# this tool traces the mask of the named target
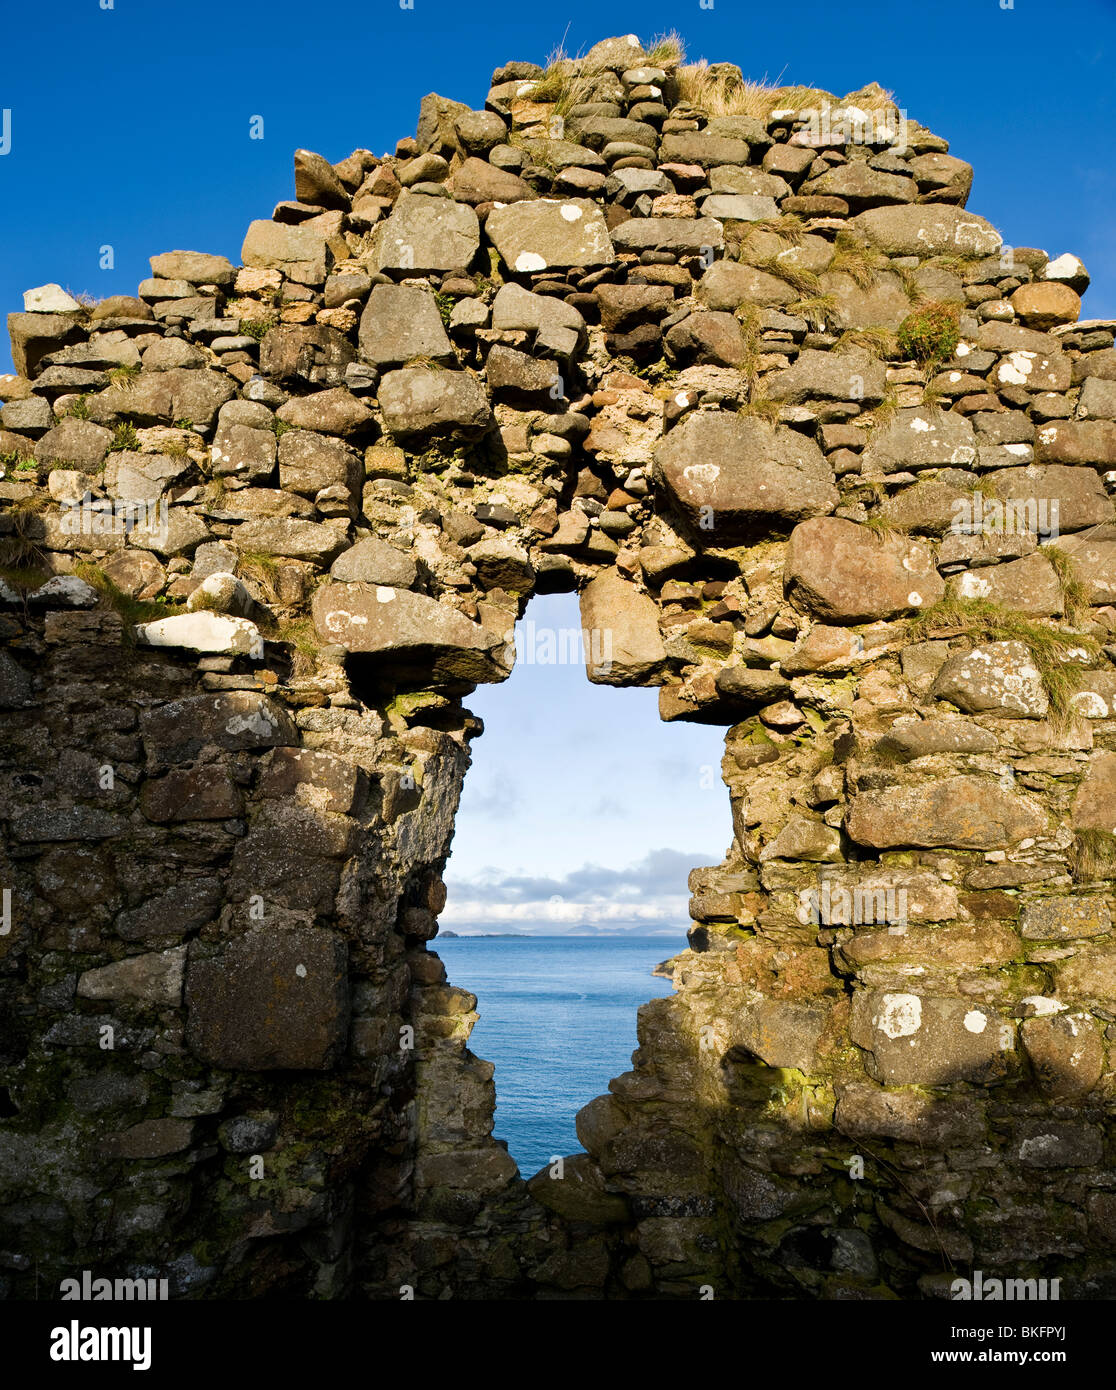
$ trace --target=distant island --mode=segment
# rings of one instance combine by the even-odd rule
[[[438,933],[440,939],[531,939],[528,933],[457,933],[451,930],[445,930]]]

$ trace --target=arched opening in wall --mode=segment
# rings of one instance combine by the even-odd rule
[[[652,970],[686,947],[688,872],[697,865],[719,862],[732,833],[720,771],[724,730],[704,725],[660,722],[655,688],[619,688],[589,684],[583,662],[578,601],[573,595],[547,595],[534,598],[516,630],[516,666],[506,683],[479,687],[466,705],[485,722],[485,733],[474,742],[446,875],[448,897],[434,946],[453,985],[477,994],[479,1019],[469,1043],[474,1054],[495,1063],[496,1108],[494,1135],[505,1142],[526,1177],[554,1157],[576,1152],[575,1113],[631,1065],[638,1005],[673,988]]]

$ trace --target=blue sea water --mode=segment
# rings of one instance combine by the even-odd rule
[[[626,939],[578,937],[438,938],[433,945],[444,962],[450,983],[477,994],[479,1018],[469,1041],[473,1053],[494,1063],[497,1101],[494,1135],[506,1141],[524,1176],[529,1177],[555,1157],[579,1150],[573,1117],[585,1103],[607,1090],[608,1080],[630,1068],[630,1055],[637,1046],[636,1014],[639,1004],[672,992],[671,980],[651,975],[652,968],[686,946],[681,930],[677,940],[669,937]]]

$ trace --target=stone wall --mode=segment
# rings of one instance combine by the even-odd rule
[[[966,206],[973,170],[874,86],[852,94],[746,88],[731,64],[698,69],[621,37],[572,62],[499,68],[483,112],[431,95],[393,156],[295,154],[295,198],[248,228],[240,266],[197,251],[157,254],[139,293],[85,305],[46,285],[8,319],[18,376],[0,379],[0,588],[4,930],[0,935],[0,1271],[9,1297],[34,1297],[76,1272],[169,1277],[175,1296],[448,1297],[941,1296],[964,1270],[1064,1278],[1064,1296],[1110,1293],[1116,1271],[1116,1170],[1106,1128],[1114,1097],[1116,804],[1116,322],[1079,319],[1088,274],[1077,258],[1012,247]],[[633,1068],[579,1114],[581,1153],[525,1182],[492,1132],[493,1069],[467,1050],[477,1000],[450,984],[433,949],[454,815],[478,724],[462,701],[512,669],[511,628],[534,592],[579,592],[594,682],[659,686],[661,716],[723,725],[733,841],[723,865],[693,870],[690,944],[673,960],[675,995],[644,1005]]]

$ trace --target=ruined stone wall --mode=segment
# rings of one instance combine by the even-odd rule
[[[175,1296],[554,1297],[940,1296],[956,1271],[1064,1278],[1067,1294],[1108,1294],[1114,1278],[1116,1178],[1106,1126],[1114,1092],[1116,805],[1116,322],[1079,320],[1087,273],[1077,258],[1012,247],[966,206],[973,170],[874,86],[849,95],[745,88],[731,64],[703,70],[615,38],[577,62],[499,68],[483,112],[432,95],[392,157],[295,155],[295,198],[248,228],[240,267],[199,252],[163,252],[137,293],[83,306],[49,285],[8,318],[18,376],[0,379],[0,680],[4,913],[0,947],[0,1274],[9,1297],[35,1297],[76,1271],[169,1277]],[[733,843],[722,866],[694,869],[690,944],[674,960],[675,995],[644,1005],[633,1068],[579,1114],[581,1153],[526,1183],[492,1133],[493,1069],[467,1050],[477,1000],[452,985],[430,946],[474,720],[463,701],[512,669],[511,628],[533,592],[578,591],[595,682],[658,685],[662,717],[724,725]]]

